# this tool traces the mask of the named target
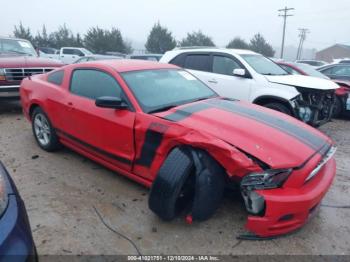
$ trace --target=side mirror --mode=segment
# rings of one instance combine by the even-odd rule
[[[128,108],[128,106],[122,99],[114,97],[110,97],[106,96],[104,97],[100,97],[96,99],[95,104],[98,107],[105,108],[120,109],[124,109]]]
[[[234,69],[233,71],[233,75],[235,76],[242,77],[246,77],[246,70],[244,69],[238,68],[240,69]]]

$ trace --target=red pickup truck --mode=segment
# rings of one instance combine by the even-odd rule
[[[60,61],[56,61],[51,59],[47,59],[39,58],[37,53],[30,42],[26,40],[13,38],[0,37],[0,98],[10,99],[12,98],[19,99],[19,87],[23,78],[36,74],[45,73],[63,65]]]

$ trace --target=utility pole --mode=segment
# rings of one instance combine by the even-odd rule
[[[293,14],[288,14],[288,11],[295,10],[294,8],[290,8],[286,7],[282,9],[278,9],[279,15],[277,15],[283,17],[284,21],[283,22],[283,32],[282,39],[281,52],[280,57],[282,60],[283,56],[284,50],[285,34],[286,26],[286,21],[288,16],[293,16]]]
[[[301,58],[303,45],[306,38],[306,34],[311,32],[306,28],[300,28],[298,29],[299,31],[299,35],[300,39],[298,48],[296,60],[302,59]]]

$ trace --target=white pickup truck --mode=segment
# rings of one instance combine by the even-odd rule
[[[78,58],[89,55],[90,55],[94,54],[88,50],[84,48],[72,47],[63,47],[59,50],[58,54],[45,54],[42,52],[40,52],[40,56],[49,58],[59,60],[65,64],[70,64],[75,62]]]

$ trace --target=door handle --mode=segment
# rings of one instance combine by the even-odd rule
[[[210,83],[217,84],[217,80],[216,79],[212,79],[207,81]]]

